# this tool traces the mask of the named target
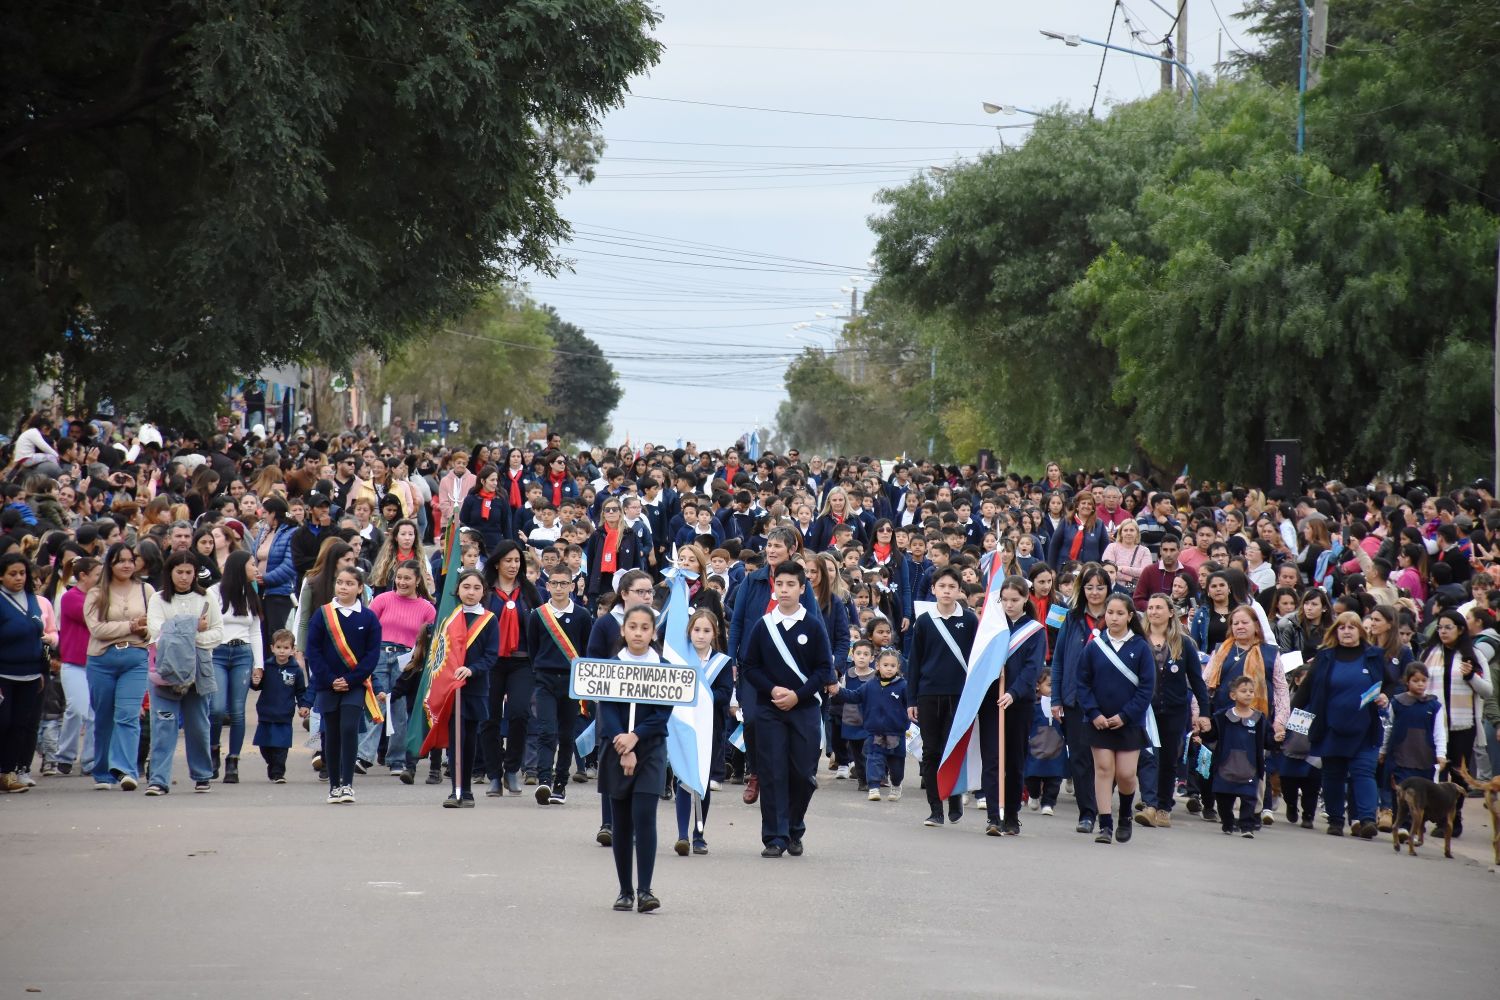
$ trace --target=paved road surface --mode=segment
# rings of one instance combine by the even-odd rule
[[[474,811],[442,810],[443,786],[403,786],[382,772],[360,779],[355,806],[326,806],[305,752],[297,750],[289,785],[270,786],[253,754],[244,760],[245,783],[194,796],[179,755],[177,787],[165,798],[92,790],[86,778],[45,779],[37,790],[0,801],[5,927],[0,934],[0,996],[57,998],[484,997],[1041,997],[1495,997],[1500,979],[1500,875],[1477,859],[1488,849],[1488,830],[1472,829],[1451,861],[1430,844],[1417,859],[1393,855],[1388,840],[1360,842],[1278,825],[1251,842],[1185,816],[1172,831],[1142,830],[1129,845],[1100,846],[1071,830],[1068,799],[1056,819],[1027,814],[1021,838],[985,838],[972,813],[958,828],[925,829],[919,791],[899,803],[867,803],[851,782],[828,780],[814,799],[805,858],[760,859],[757,810],[724,793],[710,815],[711,856],[676,858],[670,805],[663,803],[656,888],[664,908],[651,916],[611,912],[615,884],[609,852],[592,843],[599,816],[592,785],[572,785],[569,805],[542,809],[529,797],[481,800]]]

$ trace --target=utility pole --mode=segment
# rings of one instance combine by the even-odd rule
[[[1179,0],[1179,6],[1177,22],[1177,53],[1176,58],[1184,64],[1188,63],[1188,0]],[[1177,90],[1180,96],[1186,97],[1189,89],[1185,74],[1178,74],[1177,85]]]
[[[1318,84],[1321,61],[1326,52],[1326,46],[1328,22],[1327,0],[1315,0],[1311,24],[1311,35],[1310,48],[1311,54],[1307,85],[1312,88]]]
[[[1497,489],[1496,483],[1500,481],[1500,243],[1497,244],[1496,305],[1494,335],[1495,356],[1493,362],[1493,388],[1494,396],[1492,404],[1495,439],[1494,472],[1491,485]]]
[[[1160,92],[1169,94],[1174,88],[1173,76],[1174,68],[1170,61],[1161,61],[1160,66]],[[1171,60],[1175,58],[1172,42],[1170,36],[1165,41],[1162,55],[1164,60]]]

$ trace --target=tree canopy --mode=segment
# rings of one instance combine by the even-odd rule
[[[1308,467],[1351,478],[1412,470],[1441,477],[1472,476],[1488,467],[1496,237],[1500,230],[1500,118],[1493,115],[1500,89],[1500,0],[1437,0],[1337,4],[1318,86],[1308,93],[1306,154],[1295,154],[1296,62],[1301,37],[1295,2],[1264,0],[1249,5],[1266,49],[1228,78],[1205,83],[1198,112],[1169,94],[1124,104],[1100,121],[1062,108],[1042,117],[1026,142],[881,193],[882,213],[873,219],[880,275],[873,294],[908,320],[894,327],[912,355],[936,348],[937,378],[906,393],[908,421],[923,421],[923,396],[939,401],[940,453],[970,461],[975,441],[987,442],[1005,462],[1113,462],[1159,472],[1189,465],[1196,474],[1244,479],[1258,476],[1264,437],[1299,437]],[[810,386],[797,369],[788,374],[789,416],[807,410]],[[842,387],[823,387],[831,400],[847,397]]]
[[[605,110],[619,103],[629,79],[656,62],[660,45],[648,34],[659,18],[644,0],[433,0],[417,5],[389,0],[228,0],[82,5],[41,1],[7,6],[0,25],[6,56],[0,84],[0,305],[13,329],[11,364],[59,376],[85,401],[107,400],[158,417],[200,417],[232,379],[265,365],[312,358],[337,367],[362,349],[384,353],[470,307],[499,283],[524,269],[553,270],[553,248],[568,230],[553,204],[570,174],[587,177],[601,146],[591,133]]]
[[[563,320],[548,307],[546,329],[554,345],[551,387],[546,396],[545,407],[549,415],[549,429],[562,435],[565,440],[603,442],[610,431],[609,418],[623,393],[613,367],[595,342],[586,336],[583,330]]]

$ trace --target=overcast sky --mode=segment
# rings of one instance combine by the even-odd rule
[[[873,238],[867,223],[879,188],[902,184],[916,172],[1024,138],[1026,115],[984,115],[982,100],[1040,110],[1059,104],[1089,108],[1105,49],[1045,39],[1039,28],[1104,40],[1115,6],[1110,0],[986,3],[952,0],[762,0],[754,5],[658,0],[663,59],[603,125],[608,147],[594,183],[569,195],[560,206],[576,237],[562,252],[575,262],[572,274],[530,281],[531,293],[594,338],[619,370],[625,393],[613,417],[612,440],[723,446],[757,424],[773,425],[786,365],[805,344],[829,343],[839,315],[848,314],[850,287],[868,288]],[[1191,0],[1189,64],[1201,74],[1250,38],[1231,15],[1240,0]],[[1104,61],[1096,113],[1154,91],[1160,82],[1158,63],[1110,51]],[[1130,27],[1156,42],[1173,20],[1149,0],[1133,0],[1115,17],[1113,41],[1134,47]]]

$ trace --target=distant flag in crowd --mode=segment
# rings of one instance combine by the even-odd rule
[[[667,751],[672,770],[680,782],[701,798],[707,791],[711,761],[713,721],[713,698],[689,638],[689,611],[686,574],[678,573],[672,575],[663,631],[663,658],[669,663],[680,666],[693,666],[697,674],[694,703],[674,706],[668,722]]]
[[[747,447],[748,457],[752,462],[758,460],[761,449],[760,436],[758,430],[752,430],[748,438],[748,445]]]

